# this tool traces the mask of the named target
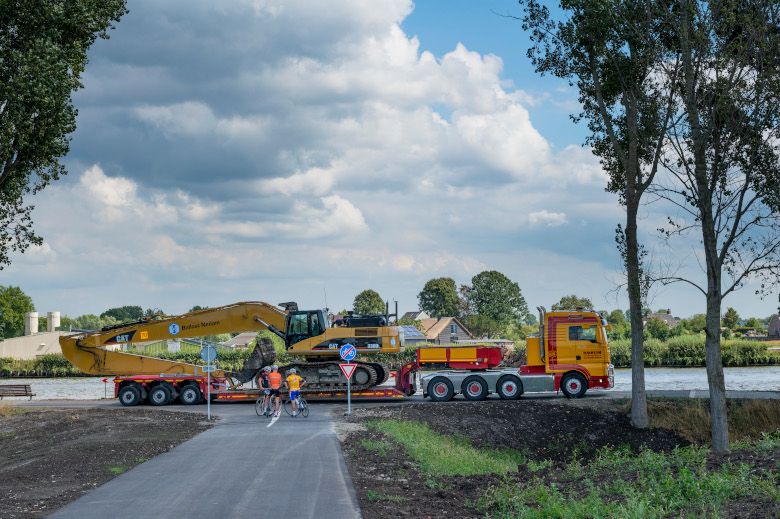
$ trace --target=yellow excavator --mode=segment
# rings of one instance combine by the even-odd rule
[[[63,336],[59,338],[63,355],[86,374],[124,376],[133,375],[204,375],[202,366],[111,350],[122,344],[196,337],[227,333],[268,330],[282,339],[288,354],[304,359],[282,367],[280,373],[294,367],[307,381],[306,390],[319,392],[344,391],[348,384],[338,365],[340,348],[347,344],[353,345],[359,354],[397,353],[404,350],[404,337],[401,328],[389,326],[390,315],[349,316],[342,320],[340,327],[331,327],[325,310],[300,310],[295,302],[282,303],[277,306],[262,302],[242,302],[229,305],[174,316],[156,316],[108,327],[98,331]],[[277,357],[271,340],[258,340],[254,351],[239,372],[216,370],[211,374],[216,378],[224,378],[230,387],[234,388],[255,378],[262,367],[273,364]],[[365,389],[385,382],[389,375],[388,367],[378,362],[358,362],[351,385],[353,390]]]

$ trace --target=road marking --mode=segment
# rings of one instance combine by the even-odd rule
[[[273,425],[279,418],[279,416],[274,415],[271,421],[267,426],[267,428]]]

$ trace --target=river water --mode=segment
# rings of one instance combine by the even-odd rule
[[[87,378],[30,378],[20,379],[14,378],[0,379],[0,384],[31,384],[36,400],[77,399],[81,400],[92,399],[113,398],[114,385],[110,377],[105,385],[102,378],[91,377]],[[707,390],[708,386],[705,368],[645,368],[646,390]],[[770,366],[768,367],[752,367],[724,368],[726,389],[738,391],[780,391],[780,366]],[[615,369],[615,390],[631,391],[631,369]]]

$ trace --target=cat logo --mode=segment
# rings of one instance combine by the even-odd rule
[[[144,340],[147,339],[148,339],[148,331],[140,331],[140,339]]]

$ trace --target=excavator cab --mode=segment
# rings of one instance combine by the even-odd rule
[[[327,317],[322,309],[312,311],[293,311],[289,312],[287,317],[286,346],[288,349],[296,343],[306,339],[324,334],[327,327]]]

